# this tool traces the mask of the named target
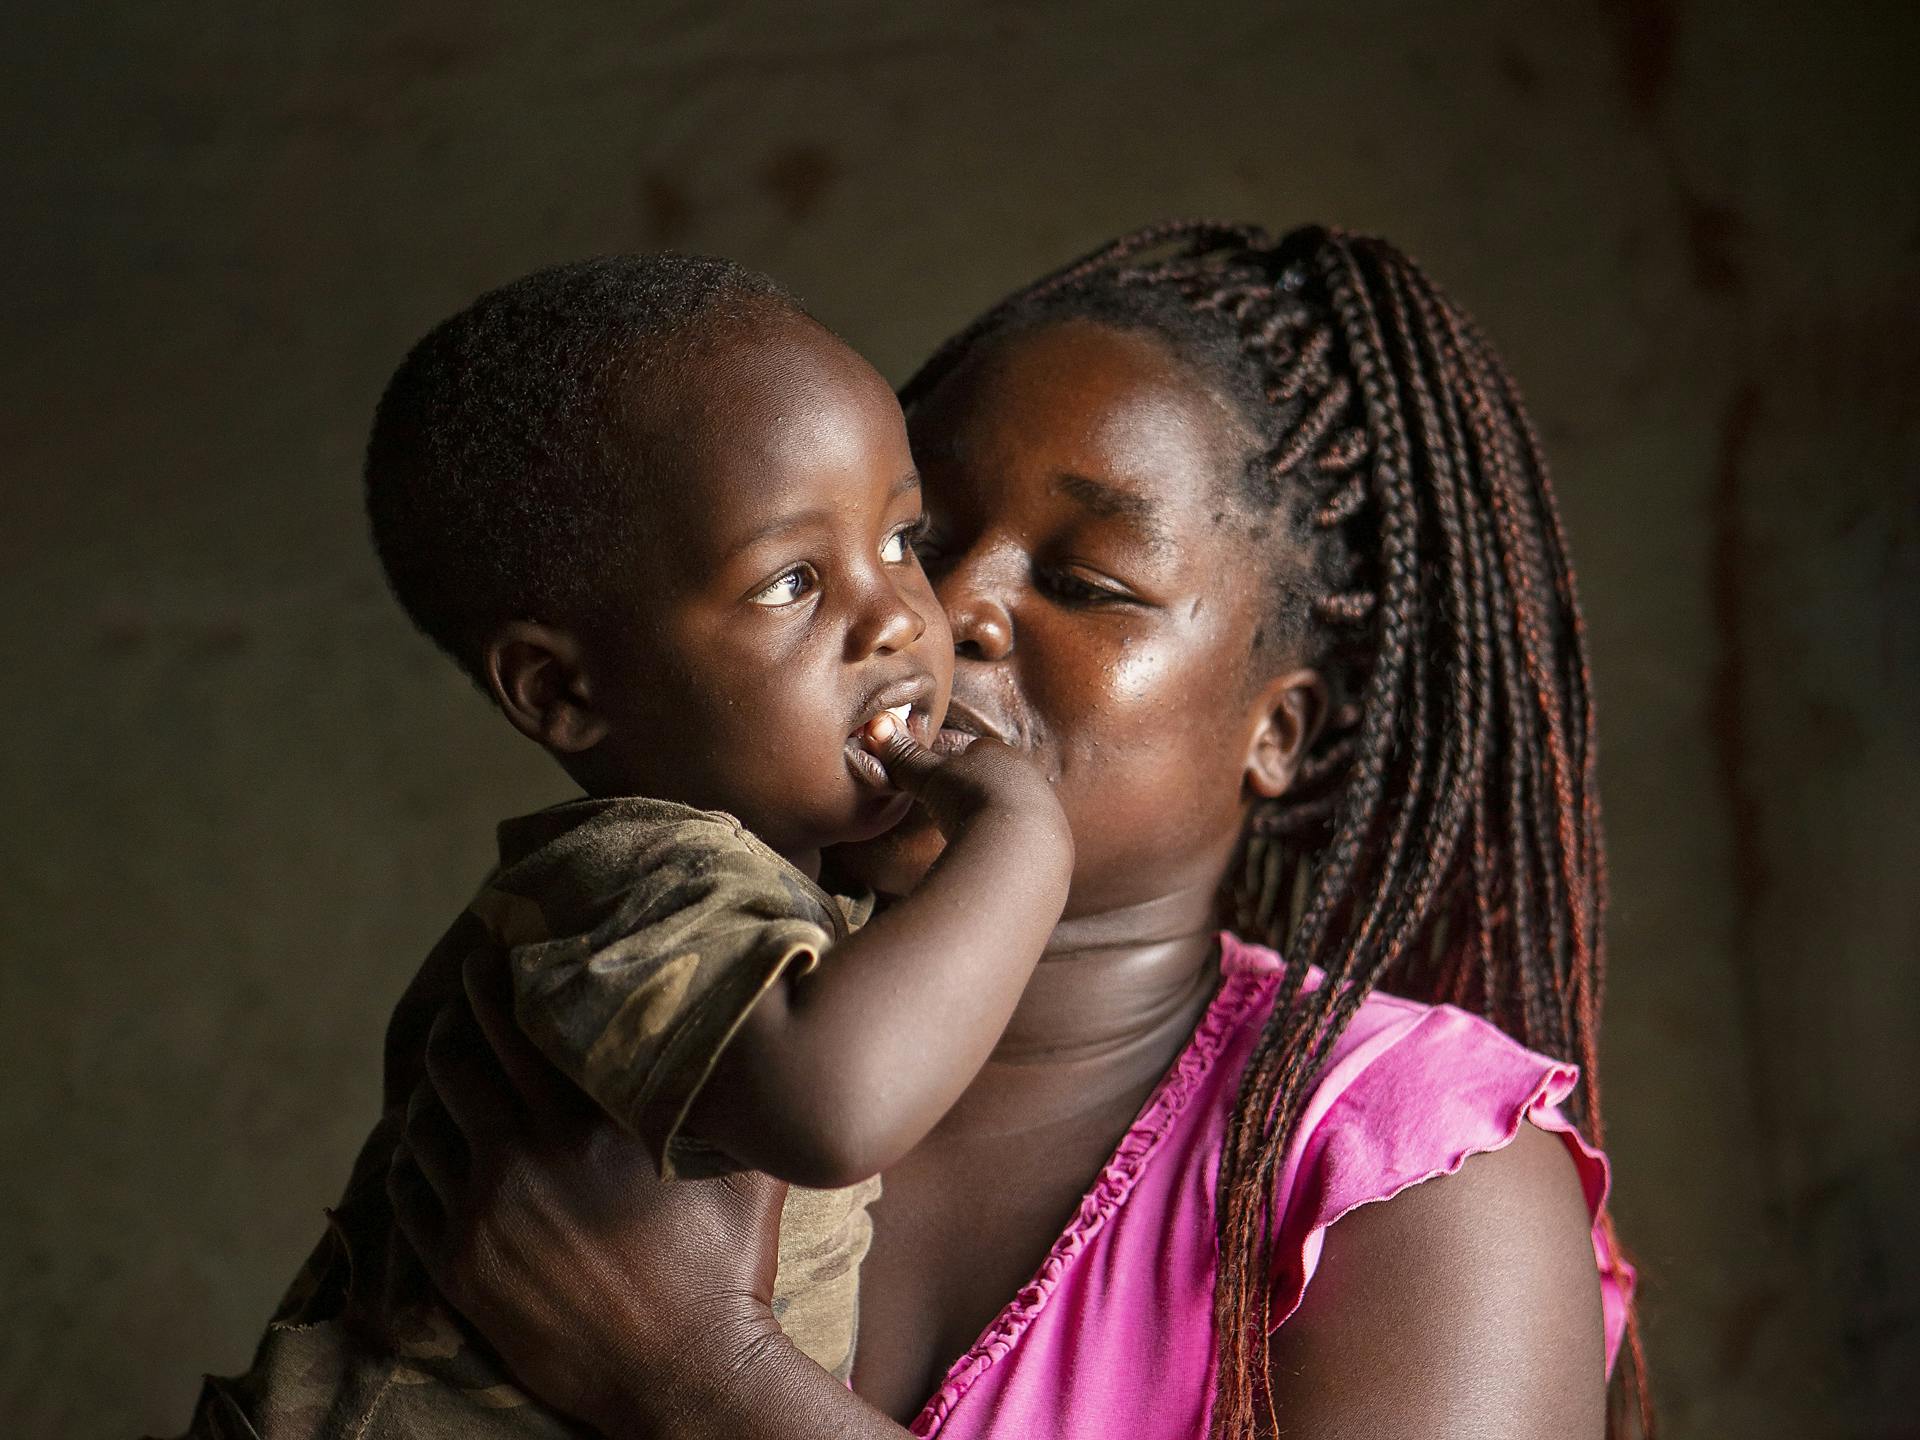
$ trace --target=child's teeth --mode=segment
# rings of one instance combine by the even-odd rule
[[[911,702],[890,708],[885,712],[893,715],[903,728],[907,723],[911,708]]]

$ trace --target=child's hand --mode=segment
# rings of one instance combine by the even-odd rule
[[[1071,848],[1070,832],[1051,786],[1039,768],[1017,751],[996,740],[979,738],[954,755],[941,755],[919,744],[892,714],[883,713],[872,720],[860,737],[865,746],[881,763],[892,783],[924,805],[951,841],[973,821],[990,813],[1018,820],[1042,836]]]

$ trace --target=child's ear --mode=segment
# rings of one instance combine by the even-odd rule
[[[1305,667],[1272,678],[1260,689],[1253,706],[1254,725],[1249,741],[1245,770],[1247,787],[1257,798],[1270,799],[1280,796],[1291,786],[1308,749],[1327,718],[1329,699],[1327,683],[1319,671]]]
[[[481,661],[487,687],[514,728],[557,754],[576,754],[591,748],[604,738],[610,726],[594,705],[582,642],[571,632],[528,621],[513,621],[500,626],[483,647]]]

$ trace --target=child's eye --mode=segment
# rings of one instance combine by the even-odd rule
[[[784,572],[765,588],[749,598],[751,603],[770,608],[782,607],[796,602],[812,591],[818,580],[810,566],[801,565]]]
[[[911,524],[893,533],[882,545],[879,555],[884,562],[890,564],[904,563],[912,556],[917,544],[925,536],[928,526],[927,520],[924,515]]]

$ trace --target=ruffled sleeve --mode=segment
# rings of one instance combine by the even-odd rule
[[[1577,1083],[1577,1067],[1529,1051],[1492,1025],[1451,1006],[1429,1007],[1378,995],[1366,1003],[1309,1100],[1280,1178],[1272,1315],[1276,1326],[1294,1312],[1314,1275],[1327,1228],[1360,1205],[1386,1200],[1419,1181],[1456,1172],[1469,1156],[1499,1150],[1513,1141],[1523,1121],[1562,1136],[1579,1172],[1593,1226],[1592,1238],[1601,1284],[1609,1371],[1620,1344],[1636,1276],[1602,1229],[1610,1176],[1605,1156],[1581,1137],[1558,1108]]]

